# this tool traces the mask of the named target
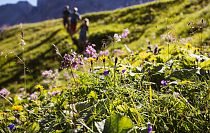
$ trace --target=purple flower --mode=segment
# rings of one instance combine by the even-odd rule
[[[52,94],[50,95],[55,96],[60,94],[60,91],[54,91],[50,93]]]
[[[25,88],[20,88],[19,91],[21,92],[25,91]]]
[[[108,56],[109,55],[109,51],[107,50],[103,51],[101,51],[99,52],[99,56]]]
[[[148,133],[152,133],[152,127],[150,123],[148,123]]]
[[[15,125],[13,124],[11,124],[7,126],[10,130],[11,132],[15,127]]]
[[[161,84],[164,86],[167,86],[167,81],[165,80],[161,80]]]
[[[84,64],[81,57],[80,56],[76,56],[78,55],[74,52],[70,54],[65,54],[63,58],[63,61],[61,63],[61,68],[63,69],[65,68],[72,67],[73,69],[77,69],[78,67],[78,65],[83,65]]]
[[[106,76],[109,74],[109,70],[106,70],[102,73]]]
[[[72,63],[72,65],[73,69],[77,69],[78,67],[78,63],[76,61]]]
[[[42,72],[42,76],[46,78],[52,77],[51,76],[53,72],[52,70],[48,70],[50,71],[46,71]]]
[[[124,54],[124,52],[123,51],[119,49],[115,49],[114,52],[115,55],[119,56]]]
[[[125,73],[126,70],[124,70],[126,69],[122,70],[122,73]]]
[[[5,88],[4,88],[0,90],[0,95],[4,97],[6,97],[11,93]]]
[[[96,51],[93,47],[96,45],[90,45],[88,46],[87,46],[85,51],[88,55],[92,57],[97,55]]]
[[[121,36],[122,38],[126,38],[130,32],[129,31],[128,29],[124,29],[124,30]]]
[[[38,99],[38,96],[36,92],[32,93],[30,96],[30,100],[34,100]]]

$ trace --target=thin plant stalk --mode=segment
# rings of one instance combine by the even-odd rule
[[[23,51],[23,60],[24,72],[24,87],[26,90],[26,84],[27,86],[26,79],[26,65],[24,57],[24,47],[22,47]]]
[[[170,52],[169,47],[169,43],[167,43],[168,47],[168,59],[169,61],[169,56]]]

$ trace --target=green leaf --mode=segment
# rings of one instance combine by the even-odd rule
[[[15,117],[13,116],[11,116],[7,119],[12,121],[15,120]]]
[[[96,100],[98,99],[98,97],[96,93],[97,92],[92,91],[88,94],[88,98],[91,99],[92,98]]]
[[[133,126],[133,124],[130,118],[126,116],[123,116],[119,114],[114,114],[112,115],[106,120],[104,129],[103,133],[125,133],[130,130]]]
[[[40,127],[38,123],[36,122],[35,121],[31,127],[31,132],[36,133],[40,130]]]

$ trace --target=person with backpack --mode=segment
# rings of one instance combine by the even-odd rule
[[[89,21],[86,17],[85,20],[84,18],[80,27],[79,40],[79,47],[81,51],[81,52],[85,49],[87,42],[87,35],[89,28]]]
[[[71,21],[70,31],[72,36],[76,33],[77,29],[77,23],[80,19],[81,21],[81,17],[79,13],[78,12],[78,8],[74,7],[73,12],[71,14],[71,18],[70,23]]]
[[[63,24],[66,30],[69,31],[70,25],[70,12],[69,7],[70,6],[66,5],[64,10],[63,13]]]

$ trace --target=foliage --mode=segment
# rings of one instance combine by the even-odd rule
[[[134,132],[147,132],[151,133],[151,130],[157,132],[208,132],[210,129],[209,116],[210,104],[210,60],[208,48],[205,50],[202,41],[210,37],[205,35],[209,33],[208,26],[208,18],[203,19],[202,22],[206,21],[206,26],[202,27],[202,31],[198,30],[191,36],[191,29],[185,28],[185,23],[189,20],[182,16],[190,16],[194,15],[195,20],[201,16],[207,10],[209,6],[208,1],[200,0],[201,5],[194,1],[185,1],[180,4],[180,1],[171,1],[155,2],[141,6],[136,6],[114,11],[114,15],[110,16],[110,12],[88,15],[93,17],[94,21],[92,28],[98,25],[95,31],[90,31],[92,40],[96,36],[96,40],[100,40],[96,45],[89,45],[83,55],[73,52],[76,50],[73,45],[64,45],[68,39],[68,35],[63,31],[61,26],[46,28],[47,26],[61,23],[57,20],[44,22],[36,24],[26,25],[23,30],[25,34],[22,39],[26,42],[25,46],[16,46],[10,42],[16,41],[14,34],[20,29],[14,27],[5,31],[1,34],[2,38],[0,48],[5,49],[17,49],[1,55],[7,56],[7,58],[0,56],[1,71],[6,71],[1,75],[0,84],[10,89],[0,89],[0,132],[44,132],[48,133],[75,132],[97,132],[102,133],[111,132],[115,133]],[[174,18],[177,22],[170,25],[163,23],[166,21],[161,18],[157,19],[158,14],[170,19]],[[147,48],[143,47],[137,49],[137,43],[145,39],[149,40]],[[102,42],[107,42],[111,44],[104,47],[96,46]],[[27,73],[22,76],[23,72],[22,64],[26,64]],[[171,29],[167,29],[169,25],[179,29],[176,33]],[[138,20],[130,16],[132,14],[141,16]],[[182,15],[174,16],[180,10],[184,10]],[[187,34],[191,39],[184,38],[180,39],[176,35],[187,37]],[[200,35],[205,36],[200,42],[197,37]],[[151,39],[153,33],[156,33],[157,38]],[[103,39],[107,32],[111,37]],[[109,26],[99,26],[100,22]],[[21,65],[16,65],[16,57]],[[203,9],[197,12],[191,9],[199,9]],[[36,32],[36,35],[28,35],[32,32]],[[25,88],[23,79],[27,79]],[[103,51],[96,50],[93,48],[101,48]],[[153,28],[157,23],[160,27]],[[127,29],[121,30],[130,26],[130,31]],[[155,41],[159,45],[152,45]],[[103,19],[96,17],[102,15]],[[184,28],[179,28],[181,24]],[[130,13],[125,14],[126,10]],[[14,83],[15,79],[19,82]]]

